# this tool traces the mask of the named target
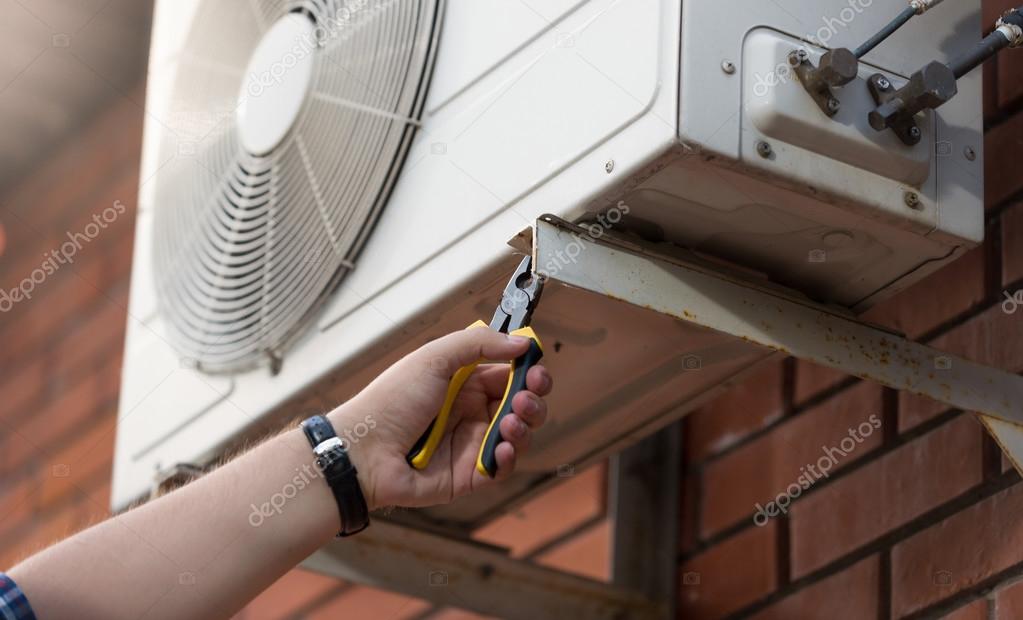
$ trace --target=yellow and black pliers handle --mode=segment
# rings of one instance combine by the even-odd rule
[[[512,402],[516,394],[526,389],[526,377],[529,370],[539,362],[543,355],[543,349],[539,337],[528,324],[542,290],[543,281],[531,274],[531,258],[526,256],[504,290],[501,303],[488,327],[511,335],[526,337],[531,341],[527,351],[512,361],[507,383],[500,405],[489,425],[478,453],[476,468],[483,475],[494,477],[497,470],[496,449],[503,439],[499,429],[500,421],[512,411]],[[445,432],[453,405],[464,384],[482,360],[459,368],[451,378],[440,412],[409,452],[406,459],[412,467],[421,470],[427,467]],[[487,328],[487,324],[482,321],[477,321],[466,329]]]

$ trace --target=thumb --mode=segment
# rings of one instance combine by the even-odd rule
[[[529,339],[522,337],[512,337],[487,327],[480,326],[467,329],[449,334],[432,342],[424,348],[430,356],[443,358],[457,368],[483,360],[511,360],[527,352]]]

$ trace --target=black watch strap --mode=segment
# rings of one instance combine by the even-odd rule
[[[351,462],[344,444],[337,436],[332,424],[323,416],[313,416],[302,422],[301,427],[314,451],[317,465],[334,495],[340,515],[342,526],[338,537],[350,536],[362,531],[369,525],[368,508],[358,480],[356,468]]]

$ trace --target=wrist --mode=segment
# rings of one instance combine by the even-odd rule
[[[361,413],[350,402],[341,405],[325,416],[333,426],[337,435],[343,442],[350,460],[357,470],[357,477],[369,511],[372,512],[378,508],[372,481],[374,468],[372,463],[369,436],[378,423],[372,414]]]

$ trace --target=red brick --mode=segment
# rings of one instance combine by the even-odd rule
[[[988,32],[992,30],[992,26],[997,19],[999,17],[1007,11],[1018,6],[1018,0],[983,0],[982,5],[982,27],[984,32]]]
[[[958,418],[842,478],[795,503],[790,514],[792,549],[791,562],[793,577],[797,579],[818,569],[957,496],[982,482],[982,428],[970,415],[965,414]]]
[[[343,586],[343,582],[338,579],[298,569],[294,569],[278,580],[249,604],[239,616],[245,620],[275,620],[294,616],[302,609]]]
[[[31,555],[63,539],[79,530],[89,523],[89,518],[83,511],[80,504],[57,511],[46,512],[41,518],[32,521],[32,527],[18,536],[16,540],[5,541],[4,545],[0,546],[0,570],[5,570]]]
[[[752,519],[758,503],[765,504],[799,479],[805,465],[817,463],[826,448],[838,448],[843,439],[849,438],[850,431],[873,416],[881,416],[881,388],[875,384],[863,382],[848,389],[781,425],[768,434],[707,465],[705,472],[701,533],[705,538],[745,519]],[[883,433],[879,430],[871,434],[846,457],[839,459],[835,471],[864,456],[881,443]]]
[[[444,609],[430,616],[428,620],[500,620],[495,617],[489,616],[485,616],[458,609]]]
[[[1023,548],[1023,521],[1018,517],[1023,511],[1023,485],[1018,484],[966,509],[961,512],[897,545],[892,553],[893,615],[899,617],[916,612],[972,586],[1003,570],[1020,562],[1019,548]]]
[[[85,427],[93,420],[104,413],[113,418],[115,411],[117,393],[101,374],[86,377],[76,385],[59,395],[57,399],[27,416],[22,423],[16,426],[13,435],[16,439],[7,447],[8,455],[6,471],[15,471],[26,464],[27,459],[45,457],[53,440]]]
[[[25,477],[6,485],[0,496],[0,541],[4,540],[7,534],[23,525],[31,517],[34,512],[38,487],[33,477]]]
[[[42,396],[46,386],[46,376],[48,369],[44,367],[41,359],[27,360],[8,375],[0,386],[0,394],[4,395],[0,403],[0,424],[5,424],[18,417],[17,414],[25,410],[29,404]],[[1,464],[4,456],[0,456]]]
[[[564,481],[511,513],[498,518],[474,533],[475,538],[488,543],[509,548],[511,554],[520,557],[549,541],[604,513],[606,480],[605,467],[601,465],[589,468]]]
[[[311,620],[334,620],[338,618],[385,618],[389,620],[402,620],[415,618],[431,607],[424,601],[385,591],[360,586],[356,586],[344,592],[319,608],[305,616]]]
[[[36,474],[40,489],[38,495],[39,508],[45,510],[62,502],[73,496],[77,497],[83,495],[83,488],[101,476],[107,479],[111,474],[116,418],[112,415],[109,421],[94,426],[77,437],[74,441],[45,461]]]
[[[944,616],[942,620],[988,620],[988,601],[984,599],[980,599],[959,608]],[[1006,618],[1011,618],[1011,616],[1006,616]]]
[[[995,594],[994,603],[997,618],[1003,619],[1023,618],[1023,582],[1016,582],[998,590]]]
[[[1002,252],[1003,286],[1007,287],[1023,280],[1023,204],[1017,204],[1003,213],[1001,218],[1002,228],[1002,238],[1001,242]],[[1008,292],[1015,293],[1015,289]]]
[[[575,536],[561,543],[536,558],[536,563],[547,567],[593,579],[606,581],[610,579],[610,571],[611,525],[610,520],[606,519],[597,525],[586,529]]]
[[[879,607],[880,562],[878,556],[873,556],[859,562],[851,567],[803,589],[785,598],[761,612],[753,616],[753,620],[789,620],[795,618],[826,618],[830,620],[859,620],[876,617]]]
[[[882,302],[864,314],[863,318],[904,333],[913,340],[983,302],[985,294],[985,248],[979,246],[958,259],[891,298]]]
[[[692,618],[719,618],[736,611],[766,596],[775,590],[778,584],[777,567],[777,524],[773,521],[762,527],[751,527],[686,562],[681,568],[679,602],[681,617]]]
[[[997,79],[998,75],[997,58],[984,64],[982,69],[983,73],[983,113],[986,122],[990,122],[998,116],[999,112],[998,88]]]
[[[784,364],[776,361],[761,369],[697,412],[686,418],[684,436],[686,443],[684,454],[689,462],[699,461],[731,446],[753,432],[761,429],[780,418],[784,413]]]
[[[1019,175],[1019,153],[1023,151],[1023,114],[1016,114],[1012,118],[988,131],[985,137],[985,202],[988,208],[998,206],[1023,188],[1023,175]]]
[[[1017,104],[1023,96],[1023,60],[1016,54],[1008,53],[1000,55],[997,59],[998,103],[1001,108],[1009,108]]]
[[[795,404],[801,405],[811,398],[831,388],[849,378],[848,374],[804,360],[797,360],[794,396]]]
[[[903,391],[898,393],[898,414],[899,432],[905,432],[924,422],[933,418],[951,409],[948,405],[924,396]]]
[[[987,310],[931,342],[931,345],[940,350],[967,358],[973,361],[1012,372],[1020,372],[1023,368],[1023,330],[1020,323],[1023,318],[1019,314],[1009,315],[1002,311],[1001,304],[996,304]]]

